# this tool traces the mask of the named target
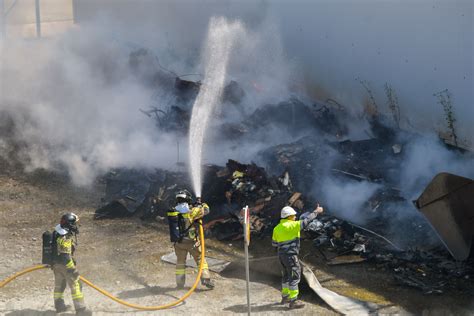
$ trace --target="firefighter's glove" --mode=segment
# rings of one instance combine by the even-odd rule
[[[313,212],[317,214],[320,214],[324,212],[323,206],[322,208],[319,204],[320,203],[318,203],[314,211]]]

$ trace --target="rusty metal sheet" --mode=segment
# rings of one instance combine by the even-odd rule
[[[421,195],[415,202],[416,207],[424,214],[452,256],[457,260],[464,260],[468,258],[471,249],[474,232],[474,181],[470,179],[447,173],[440,173],[434,177]]]

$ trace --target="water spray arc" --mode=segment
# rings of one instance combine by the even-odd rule
[[[215,17],[210,20],[206,44],[203,56],[205,67],[205,73],[204,80],[199,93],[193,106],[190,124],[189,139],[189,152],[190,170],[193,188],[195,195],[200,198],[202,191],[202,167],[204,139],[210,118],[216,107],[219,103],[226,79],[227,67],[231,50],[237,36],[243,32],[243,27],[240,22],[229,22],[223,17],[215,18]]]

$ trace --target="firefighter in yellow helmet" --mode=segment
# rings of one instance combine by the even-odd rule
[[[68,310],[69,308],[64,301],[64,293],[67,284],[71,291],[72,298],[77,315],[92,315],[92,312],[85,307],[82,286],[79,280],[79,274],[76,268],[75,260],[73,258],[76,244],[74,238],[78,232],[77,224],[78,216],[73,213],[66,213],[61,218],[60,224],[55,227],[53,234],[53,250],[54,252],[52,268],[55,278],[54,297],[54,301],[56,312],[60,313]]]
[[[301,276],[301,269],[298,257],[300,246],[300,233],[310,222],[316,218],[318,214],[323,212],[323,208],[318,205],[316,209],[307,217],[303,220],[296,220],[296,212],[291,206],[285,206],[281,211],[281,219],[279,224],[273,229],[272,245],[278,249],[278,255],[281,266],[282,274],[282,297],[281,304],[289,303],[289,308],[293,309],[305,307],[303,303],[297,300],[299,292],[298,286]]]
[[[170,231],[170,236],[171,242],[174,242],[175,253],[177,258],[176,271],[176,282],[178,288],[183,288],[185,284],[186,274],[186,262],[187,254],[190,253],[199,268],[201,257],[201,248],[199,236],[198,237],[197,221],[209,213],[209,207],[206,203],[202,203],[200,198],[196,198],[196,203],[193,203],[191,195],[188,191],[184,190],[176,193],[176,205],[167,213]],[[210,289],[214,289],[214,284],[210,278],[207,261],[204,261],[201,280],[201,284]]]

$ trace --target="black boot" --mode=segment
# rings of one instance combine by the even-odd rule
[[[185,285],[185,279],[181,278],[177,279],[179,278],[176,279],[177,289],[183,289]]]
[[[70,306],[66,305],[63,299],[56,299],[54,303],[56,311],[56,313],[60,313],[68,311],[70,308]]]
[[[206,288],[210,289],[214,289],[215,285],[213,281],[210,279],[201,279],[201,284],[205,286]]]
[[[92,316],[92,311],[84,307],[84,308],[77,309],[76,311],[76,315],[85,316]]]
[[[286,304],[290,302],[289,296],[282,296],[282,298],[280,304],[282,305]]]
[[[290,300],[289,307],[291,309],[299,309],[304,307],[306,305],[300,301],[296,300],[292,300],[291,302]]]

